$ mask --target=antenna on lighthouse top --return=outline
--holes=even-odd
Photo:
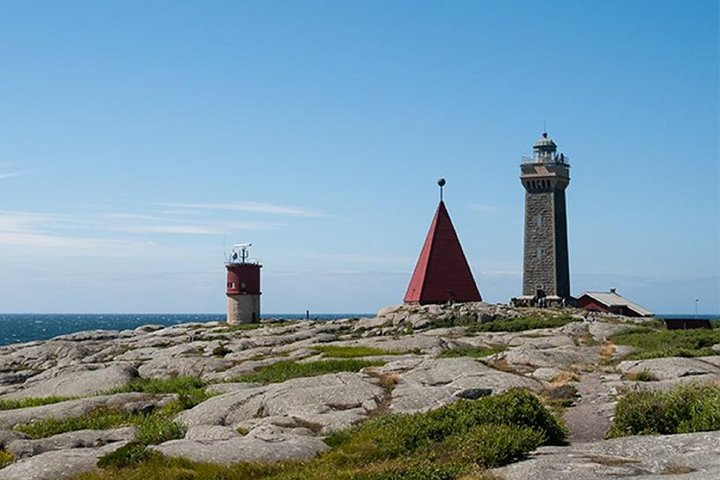
[[[248,248],[253,245],[250,243],[244,243],[242,244],[234,244],[232,247],[232,251],[229,263],[245,263],[249,255]]]
[[[443,187],[445,186],[446,182],[447,181],[443,178],[440,178],[437,182],[437,183],[440,188],[440,200],[442,203],[443,199]]]

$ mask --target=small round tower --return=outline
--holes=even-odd
[[[248,250],[251,244],[233,244],[232,252],[226,263],[227,275],[226,291],[227,301],[227,323],[231,324],[260,322],[260,262],[248,258],[249,254]]]

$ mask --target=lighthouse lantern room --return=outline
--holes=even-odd
[[[231,324],[259,322],[260,316],[260,261],[249,259],[249,251],[250,243],[233,245],[231,255],[226,261],[227,277],[226,291],[227,301],[227,323]]]

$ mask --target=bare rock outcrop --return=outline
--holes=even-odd
[[[322,440],[329,433],[352,426],[378,414],[421,412],[464,399],[475,399],[514,388],[526,388],[545,396],[558,392],[566,395],[565,421],[570,431],[570,447],[542,447],[531,459],[498,470],[504,478],[593,479],[606,477],[718,479],[718,432],[711,433],[601,440],[611,423],[617,397],[638,388],[667,388],[679,382],[720,382],[720,355],[691,359],[672,358],[616,362],[631,350],[609,344],[609,337],[635,324],[618,316],[588,315],[578,310],[524,309],[478,302],[452,305],[401,305],[384,308],[373,318],[269,323],[238,328],[216,322],[167,326],[151,325],[132,330],[80,332],[46,341],[0,347],[0,400],[55,396],[83,397],[42,406],[0,410],[0,448],[15,454],[16,462],[0,470],[1,479],[62,479],[94,468],[98,458],[134,440],[135,430],[129,427],[100,431],[75,431],[33,441],[12,427],[51,418],[61,420],[84,415],[101,408],[147,413],[177,398],[177,394],[106,393],[136,378],[163,379],[186,375],[199,378],[214,395],[174,418],[188,429],[183,438],[148,447],[169,456],[226,464],[242,461],[283,461],[309,458],[329,448]],[[267,384],[247,383],[245,375],[281,362],[310,363],[332,357],[328,346],[348,353],[359,347],[377,349],[364,359],[385,363],[355,372],[340,372]],[[564,326],[523,331],[485,331],[487,322],[501,322],[527,316],[561,319]],[[633,374],[649,372],[657,381],[633,382]]]
[[[97,448],[78,448],[50,451],[34,456],[22,459],[0,470],[0,477],[4,480],[64,480],[81,473],[97,469],[96,465],[99,458],[124,446],[128,442],[116,442]]]
[[[529,459],[493,471],[505,480],[522,480],[536,478],[558,480],[598,480],[610,478],[631,478],[635,480],[713,480],[720,478],[720,432],[702,432],[696,433],[660,436],[634,436],[573,445],[566,447],[540,447]]]

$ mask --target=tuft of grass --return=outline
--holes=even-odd
[[[178,376],[165,379],[152,379],[137,377],[126,384],[111,391],[111,393],[138,392],[154,394],[178,394],[178,401],[181,410],[192,408],[212,396],[205,391],[206,383],[197,377],[189,376]]]
[[[145,444],[137,442],[131,442],[111,453],[105,455],[99,459],[97,466],[101,468],[111,468],[118,469],[132,466],[155,459],[160,455],[158,453],[147,449]]]
[[[378,361],[370,361],[354,359],[333,359],[304,363],[299,363],[295,361],[282,361],[262,367],[256,372],[240,376],[230,381],[254,383],[261,383],[265,384],[282,382],[290,379],[304,377],[312,377],[331,373],[346,372],[357,372],[366,367],[375,366],[382,366],[386,362]]]
[[[214,348],[212,354],[213,356],[222,357],[226,356],[227,354],[232,353],[232,350],[228,349],[224,344],[220,344],[220,345]]]
[[[483,358],[506,350],[508,348],[503,345],[494,345],[490,347],[464,347],[446,350],[439,355],[439,358],[453,358],[462,357]]]
[[[568,315],[560,316],[521,317],[509,319],[499,319],[484,323],[477,323],[470,325],[470,330],[478,332],[513,332],[547,328],[557,328],[578,320]]]
[[[720,430],[720,386],[703,386],[692,384],[681,384],[668,391],[644,391],[632,392],[620,400],[616,407],[613,424],[608,433],[608,438],[633,435],[666,434],[685,433],[704,431]]]
[[[4,400],[0,399],[0,410],[8,410],[32,407],[52,404],[79,398],[80,397],[58,396],[51,396],[47,397],[33,397],[15,400]]]
[[[579,396],[577,392],[577,388],[573,385],[568,383],[563,383],[565,384],[553,385],[548,386],[542,393],[542,395],[547,404],[553,408],[567,408],[573,405],[575,401]]]
[[[450,317],[434,320],[431,324],[431,328],[444,328],[458,326],[464,326],[471,332],[514,332],[545,328],[556,328],[578,320],[566,314],[560,315],[552,315],[548,314],[529,317],[505,318],[499,318],[488,322],[480,323],[473,316]]]
[[[166,413],[168,411],[161,411],[156,414],[147,415],[132,419],[133,423],[137,426],[137,433],[134,441],[144,445],[157,444],[163,443],[170,440],[184,438],[186,431],[186,427],[179,423],[173,420],[173,415]]]
[[[100,472],[92,472],[79,475],[73,480],[133,480],[143,478],[161,478],[167,480],[242,480],[251,478],[258,480],[456,480],[463,479],[490,480],[495,478],[482,469],[503,465],[522,457],[542,444],[560,444],[564,438],[564,431],[533,394],[522,390],[513,390],[494,397],[487,397],[474,401],[463,400],[425,413],[384,415],[332,435],[326,441],[332,449],[312,459],[301,462],[257,463],[244,462],[229,466],[200,463],[153,454],[137,463],[122,463],[141,453],[130,452],[118,461],[101,460],[101,464],[113,467]]]
[[[371,356],[400,355],[407,352],[391,351],[378,348],[363,346],[345,346],[325,345],[312,347],[309,349],[322,353],[324,356],[332,358],[354,358]]]
[[[635,347],[636,351],[624,358],[628,359],[644,359],[666,357],[693,357],[719,355],[711,347],[716,344],[720,343],[720,329],[667,330],[663,328],[656,328],[645,326],[634,328],[622,333],[611,336],[612,342],[618,345],[627,345]]]
[[[639,372],[630,372],[623,376],[626,380],[637,381],[641,381],[645,382],[656,381],[658,380],[656,376],[648,369],[644,369]]]
[[[225,322],[221,322],[220,326],[227,328],[231,331],[239,332],[257,329],[265,327],[272,328],[279,327],[283,327],[295,324],[298,321],[292,320],[264,320],[261,322],[253,323],[249,323],[229,324]]]
[[[15,458],[14,454],[10,452],[3,449],[0,449],[0,469],[1,469],[9,465],[14,462]]]

